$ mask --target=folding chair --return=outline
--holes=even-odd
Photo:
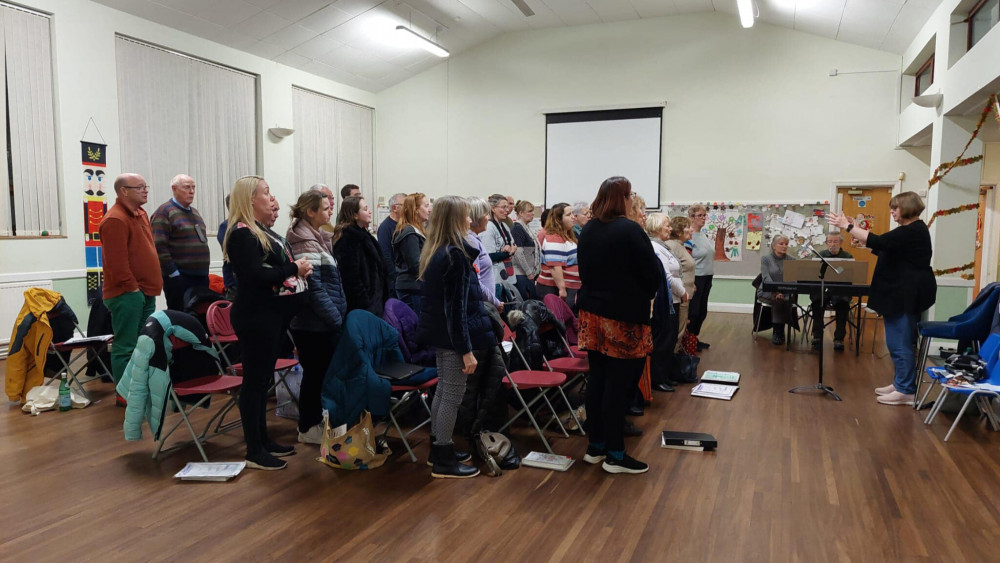
[[[169,411],[171,404],[180,413],[180,419],[168,430],[162,431],[152,458],[157,459],[160,453],[168,453],[194,443],[205,462],[209,461],[203,447],[204,442],[213,437],[227,432],[240,425],[240,419],[223,424],[226,414],[237,405],[239,390],[242,384],[242,377],[220,374],[177,383],[172,382],[169,391],[169,402],[165,412]],[[211,417],[200,434],[195,429],[190,420],[190,415],[209,400],[212,395],[227,395],[230,400]],[[186,426],[193,440],[172,445],[170,448],[164,448],[167,438],[182,424]],[[197,402],[187,408],[180,397],[189,397],[197,395],[203,395]],[[188,346],[186,342],[171,338],[175,350]],[[223,366],[219,365],[220,372]]]
[[[390,425],[395,428],[412,462],[417,462],[417,458],[410,445],[408,439],[412,433],[431,423],[431,410],[427,400],[427,391],[433,388],[438,383],[438,378],[434,377],[426,382],[414,385],[405,385],[399,384],[391,386],[390,407],[388,416],[390,424],[387,424],[385,430],[382,434],[383,439],[387,436]],[[422,404],[427,413],[427,418],[409,430],[404,433],[397,418],[414,405],[417,399]]]
[[[563,372],[567,377],[567,381],[558,387],[565,400],[566,393],[576,385],[583,382],[589,372],[589,362],[586,356],[574,356],[566,335],[560,332],[556,326],[544,325],[540,328],[540,332],[554,331],[558,334],[570,355],[566,357],[549,359],[542,353],[542,359],[543,363],[549,371]],[[566,406],[581,435],[585,435],[582,424],[578,418],[575,410],[567,399]]]
[[[213,302],[208,308],[206,319],[210,340],[219,353],[225,364],[227,370],[231,375],[242,376],[243,363],[233,363],[226,353],[226,349],[239,341],[231,322],[230,315],[232,303],[224,300]],[[286,380],[292,369],[300,363],[295,359],[279,358],[275,363],[274,370],[279,376],[277,381],[268,388],[268,393],[275,390],[279,384],[284,386],[288,392],[292,402],[298,407],[298,399]],[[270,410],[274,410],[288,403],[283,403]]]
[[[565,327],[565,333],[561,335],[566,345],[569,352],[570,356],[580,358],[587,358],[587,352],[579,349],[577,340],[578,320],[564,300],[553,294],[546,294],[543,299],[544,304]]]
[[[944,442],[948,440],[970,404],[974,400],[995,431],[1000,431],[1000,419],[990,403],[990,398],[1000,398],[1000,393],[990,388],[976,387],[969,388],[948,386],[945,382],[944,368],[938,367],[927,368],[927,373],[934,379],[938,381],[941,389],[930,412],[925,420],[925,424],[931,424],[941,408],[945,393],[965,396],[966,399],[945,437]],[[995,387],[1000,386],[1000,360],[1000,334],[991,334],[984,344],[980,352],[981,358],[987,361],[987,379],[980,383]],[[926,391],[920,402],[926,398]]]
[[[70,386],[74,385],[89,401],[90,397],[79,378],[86,373],[87,368],[96,363],[99,368],[94,379],[100,379],[105,376],[111,378],[112,372],[102,358],[100,352],[106,350],[109,344],[113,344],[113,337],[109,335],[95,335],[88,338],[79,326],[75,315],[70,311],[70,317],[75,333],[78,337],[57,343],[50,343],[49,349],[62,365],[62,369],[56,370],[55,375],[44,383],[47,385],[65,373]],[[88,358],[81,366],[75,369],[71,366],[82,357]],[[50,318],[60,315],[52,312]]]
[[[556,371],[530,370],[531,369],[511,371],[505,366],[506,375],[503,381],[505,386],[513,391],[522,406],[498,431],[502,432],[510,426],[523,414],[528,418],[549,453],[554,453],[543,432],[554,420],[557,424],[565,438],[570,436],[559,419],[554,407],[548,397],[548,390],[555,388],[567,405],[571,405],[561,387],[567,380],[566,374]],[[539,400],[544,400],[550,411],[551,417],[543,428],[539,425],[531,409]],[[528,362],[514,340],[514,335],[505,324],[503,342],[510,343],[511,347],[518,355],[526,367]],[[525,400],[521,390],[537,389],[539,394],[529,401]],[[503,354],[506,360],[506,346],[502,346]]]

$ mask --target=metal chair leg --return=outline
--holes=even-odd
[[[943,403],[943,399],[946,392],[946,388],[941,384],[939,393],[935,400],[934,405],[925,420],[925,424],[931,424],[936,416],[940,410]]]
[[[924,381],[924,375],[926,372],[926,366],[930,343],[933,337],[927,336],[922,336],[919,341],[917,360],[915,368],[915,375],[916,389],[915,393],[919,394],[920,389]],[[916,404],[913,408],[917,408]]]
[[[968,406],[976,394],[974,393],[967,398],[945,437],[943,441],[947,442],[954,430],[964,414]]]

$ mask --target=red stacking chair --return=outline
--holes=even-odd
[[[233,375],[242,376],[242,363],[232,363],[225,350],[238,341],[230,319],[231,301],[220,300],[210,304],[206,317],[210,338],[223,360],[228,371]],[[279,358],[275,363],[274,369],[278,376],[278,380],[269,388],[269,392],[274,390],[280,384],[287,389],[292,402],[298,406],[298,398],[286,381],[286,377],[290,374],[292,369],[299,364],[298,360],[292,359]],[[276,408],[283,405],[277,405]]]
[[[543,299],[544,304],[565,327],[565,332],[562,336],[569,352],[570,356],[578,358],[587,358],[587,352],[578,348],[577,334],[579,330],[578,320],[564,300],[553,294],[546,294]]]
[[[238,392],[242,384],[242,377],[221,374],[203,377],[179,383],[171,383],[169,397],[166,411],[170,412],[171,402],[180,415],[180,419],[167,430],[161,431],[161,436],[152,457],[156,460],[160,453],[166,453],[194,443],[205,462],[209,461],[203,447],[204,442],[213,437],[239,426],[239,420],[223,424],[224,416],[237,405]],[[201,434],[196,431],[190,419],[192,413],[210,399],[212,395],[226,395],[230,400],[208,420]],[[193,440],[173,445],[169,448],[163,449],[167,439],[182,423],[186,426]],[[197,402],[187,407],[181,401],[181,397],[189,397],[203,395]],[[186,342],[170,337],[175,350],[189,346]]]
[[[532,425],[535,429],[549,453],[554,453],[544,434],[544,430],[555,420],[565,438],[570,436],[559,419],[554,407],[548,397],[549,390],[554,389],[560,394],[568,406],[569,402],[561,387],[566,381],[566,374],[558,371],[548,370],[519,370],[511,372],[505,367],[506,375],[503,382],[506,387],[512,390],[523,407],[509,419],[498,431],[502,432],[522,415],[526,415]],[[544,401],[551,413],[551,417],[544,427],[539,426],[531,408],[540,401]],[[505,323],[503,342],[509,345],[518,355],[524,364],[528,365],[527,361],[517,345],[513,334]],[[527,402],[520,391],[534,389],[539,391],[538,395]],[[506,350],[507,346],[502,347]]]
[[[427,400],[427,391],[435,387],[439,379],[435,377],[423,383],[416,385],[391,385],[391,391],[389,417],[390,423],[397,431],[410,457],[412,462],[417,462],[417,457],[412,450],[408,438],[412,433],[431,423],[431,410]],[[429,416],[417,425],[407,431],[403,431],[398,421],[398,417],[413,404],[416,400],[420,401]],[[383,438],[388,431],[389,425],[383,434]]]

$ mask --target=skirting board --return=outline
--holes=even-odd
[[[708,304],[708,312],[732,313],[753,314],[753,304],[727,303],[714,303],[710,301]]]

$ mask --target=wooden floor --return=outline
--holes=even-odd
[[[815,381],[817,355],[805,350],[786,352],[765,337],[751,341],[749,315],[711,314],[702,334],[714,346],[702,356],[702,368],[741,371],[742,386],[732,402],[691,397],[686,391],[656,395],[654,404],[636,421],[646,434],[628,441],[629,452],[652,466],[646,475],[610,475],[579,460],[566,474],[524,467],[495,479],[483,476],[462,481],[432,479],[425,463],[426,435],[420,434],[420,464],[410,463],[398,442],[391,442],[397,453],[383,468],[365,472],[337,471],[314,461],[319,448],[300,446],[284,472],[247,471],[229,483],[181,483],[171,478],[186,462],[198,460],[195,449],[183,449],[159,461],[151,460],[152,440],[124,442],[121,427],[123,409],[115,407],[111,385],[91,384],[98,402],[86,409],[29,416],[10,403],[0,415],[0,561],[141,560],[440,561],[996,561],[1000,508],[1000,437],[969,416],[947,444],[941,440],[953,416],[944,414],[929,428],[911,408],[878,405],[871,390],[890,381],[890,360],[874,358],[866,346],[860,357],[827,349],[827,380],[843,396],[843,403],[815,394],[788,394],[788,388]],[[660,449],[658,431],[665,429],[710,432],[721,445],[715,454]],[[208,451],[213,460],[242,459],[240,432],[214,441]],[[585,437],[555,438],[554,449],[580,460],[586,447]],[[279,440],[295,441],[294,422],[279,419],[272,425]],[[518,445],[522,451],[541,447],[526,431]]]

